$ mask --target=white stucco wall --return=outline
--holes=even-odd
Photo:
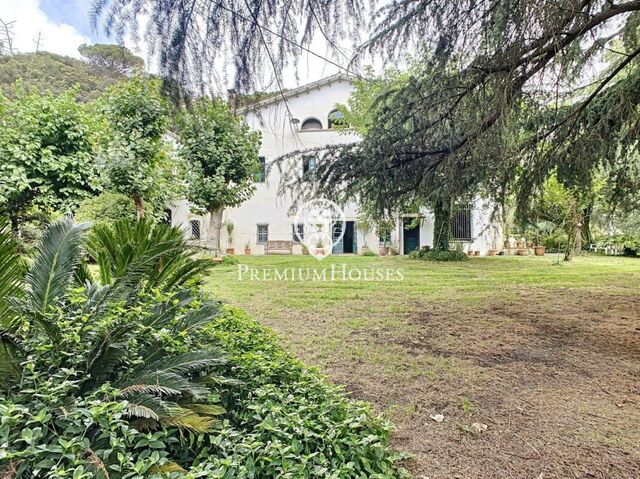
[[[292,225],[295,214],[292,210],[293,200],[288,196],[277,195],[280,178],[278,166],[269,169],[269,165],[285,154],[314,147],[358,141],[357,135],[328,129],[328,116],[338,103],[346,103],[353,88],[351,82],[342,77],[287,98],[287,104],[281,101],[266,104],[257,111],[245,113],[245,121],[253,128],[262,132],[262,142],[259,155],[266,157],[268,174],[264,183],[256,183],[255,195],[238,207],[227,209],[224,214],[224,220],[230,220],[235,224],[231,243],[223,226],[221,248],[233,247],[236,254],[241,254],[246,244],[250,245],[253,254],[264,254],[264,244],[257,244],[257,224],[269,224],[269,240],[292,240]],[[206,243],[206,235],[209,225],[208,215],[200,216],[191,213],[187,201],[179,201],[172,210],[172,222],[182,227],[189,237],[191,219],[201,220],[202,243]],[[489,212],[474,210],[472,230],[479,233],[472,247],[486,253],[491,243],[487,232],[480,234],[485,228]],[[420,228],[420,246],[433,244],[433,217],[428,210],[424,210]],[[374,231],[369,232],[365,241],[362,231],[357,231],[357,243],[359,253],[365,242],[373,251],[377,249],[378,239]],[[300,127],[306,119],[312,117],[322,122],[323,130],[301,131]],[[396,229],[392,234],[391,243],[402,253],[402,229],[400,220]],[[357,207],[354,202],[345,207],[346,221],[356,221]],[[286,167],[302,169],[302,159],[288,162]],[[301,254],[301,246],[296,244],[294,248],[294,254]],[[485,208],[480,202],[476,202],[478,207]],[[296,118],[297,123],[290,120]]]

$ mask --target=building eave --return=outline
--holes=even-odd
[[[342,73],[339,73],[334,75],[315,81],[273,96],[264,100],[242,107],[237,110],[237,114],[245,115],[246,113],[259,110],[267,106],[281,102],[294,97],[311,91],[330,84],[334,82],[343,81],[350,82],[354,80],[354,76]]]

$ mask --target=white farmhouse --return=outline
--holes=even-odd
[[[359,139],[356,134],[332,129],[332,119],[336,113],[336,105],[347,102],[353,87],[350,77],[339,74],[297,88],[252,105],[240,111],[248,125],[262,133],[260,156],[263,172],[256,177],[256,190],[253,197],[238,207],[225,210],[224,221],[234,223],[231,242],[223,225],[221,248],[234,248],[236,254],[241,254],[248,245],[252,254],[264,255],[267,241],[293,241],[293,254],[303,254],[303,249],[294,231],[295,208],[293,198],[277,194],[280,178],[278,168],[268,168],[269,164],[287,153],[325,145],[349,142]],[[485,254],[491,249],[498,249],[502,239],[499,227],[490,224],[490,204],[479,200],[469,209],[459,211],[454,219],[453,239],[461,241],[465,250],[470,249]],[[390,246],[400,254],[407,254],[411,251],[433,243],[433,215],[426,209],[420,213],[419,227],[415,227],[415,215],[400,218],[390,238]],[[381,240],[373,231],[365,232],[359,230],[357,222],[357,206],[354,202],[344,208],[346,221],[344,234],[341,241],[333,247],[333,254],[359,254],[365,246],[376,252]],[[192,213],[187,200],[182,200],[171,209],[171,223],[180,226],[191,240],[207,247],[208,215],[200,216]],[[314,169],[314,159],[300,159],[289,164],[293,168],[300,168],[300,175]]]

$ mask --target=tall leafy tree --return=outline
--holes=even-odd
[[[93,45],[82,44],[78,49],[79,52],[87,62],[97,67],[101,72],[115,76],[127,76],[144,69],[144,60],[134,54],[127,48],[123,46],[114,44],[91,44]]]
[[[253,179],[258,167],[259,133],[250,129],[243,121],[232,112],[227,104],[219,99],[201,98],[193,103],[180,119],[180,154],[188,166],[188,196],[190,201],[199,208],[208,212],[211,218],[210,223],[209,238],[215,250],[220,248],[220,234],[224,208],[237,206],[250,197],[254,191]]]
[[[16,88],[16,97],[12,100],[0,97],[0,193],[0,211],[11,219],[14,230],[18,229],[19,223],[35,209],[42,211],[56,210],[66,212],[73,210],[82,199],[91,195],[97,185],[97,178],[93,152],[92,120],[84,106],[75,101],[75,89],[57,96],[49,92],[42,95],[36,90],[26,90],[18,84]]]
[[[639,48],[640,0],[460,0],[405,0],[381,4],[368,39],[358,48],[357,57],[369,53],[393,59],[415,50],[417,67],[403,87],[389,90],[377,101],[376,118],[362,144],[329,149],[316,175],[328,190],[343,190],[383,205],[391,202],[431,201],[445,209],[452,198],[484,192],[503,200],[509,190],[517,192],[519,216],[524,217],[549,175],[555,172],[562,186],[589,188],[597,171],[605,169],[620,195],[637,188],[635,176],[626,174],[629,164],[638,160]],[[360,26],[364,8],[359,0],[285,2],[277,0],[232,2],[210,0],[184,10],[181,4],[153,4],[150,21],[156,34],[152,41],[161,52],[165,71],[181,80],[192,74],[202,78],[202,69],[190,67],[203,57],[208,70],[220,56],[219,50],[230,52],[235,59],[236,83],[247,86],[265,62],[273,65],[276,76],[287,58],[302,53],[315,33],[321,31],[333,45],[346,26]],[[133,28],[147,2],[98,0],[96,12],[106,14],[108,28]],[[592,68],[606,62],[607,69]],[[305,25],[302,35],[297,25]]]
[[[164,193],[172,191],[172,185],[179,186],[172,180],[174,164],[168,151],[164,136],[168,133],[168,106],[161,92],[161,81],[137,76],[110,88],[100,99],[99,108],[105,120],[107,127],[103,140],[101,159],[102,170],[106,178],[107,189],[132,197],[139,218],[145,213],[145,201],[153,197],[160,198],[161,203],[168,199]]]

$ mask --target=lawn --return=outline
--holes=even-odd
[[[442,478],[640,478],[640,260],[591,256],[578,258],[569,264],[557,264],[556,258],[516,257],[474,258],[462,264],[437,264],[400,257],[330,257],[320,263],[312,257],[272,257],[240,257],[242,265],[258,268],[329,268],[346,264],[348,268],[403,269],[403,281],[255,281],[246,274],[239,280],[239,266],[218,266],[205,286],[220,299],[241,307],[278,333],[283,345],[303,360],[325,372],[336,383],[343,384],[353,397],[370,401],[396,424],[392,445],[413,455],[406,465],[417,477]],[[445,417],[440,423],[431,417],[439,413]]]

